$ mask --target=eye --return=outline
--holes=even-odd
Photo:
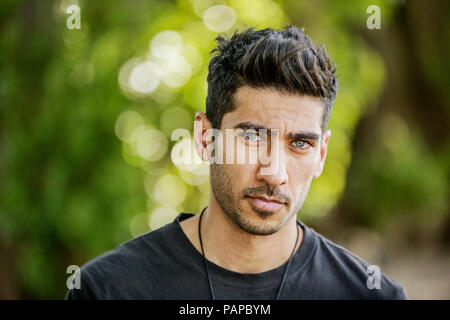
[[[239,136],[244,137],[244,139],[250,142],[261,142],[263,141],[263,137],[260,136],[258,132],[244,132],[239,134],[241,135]]]
[[[246,140],[252,141],[256,141],[260,138],[259,137],[256,133],[245,133],[244,136]]]
[[[292,143],[294,147],[302,149],[307,149],[308,145],[309,146],[311,145],[307,142],[303,140],[297,140]]]

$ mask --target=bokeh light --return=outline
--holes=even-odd
[[[172,161],[180,170],[192,172],[201,166],[203,162],[201,158],[198,155],[195,148],[195,144],[193,139],[189,137],[186,137],[179,140],[173,147],[171,153],[171,157]]]
[[[153,230],[157,229],[173,221],[179,213],[177,209],[169,207],[159,207],[154,210],[153,210],[149,216],[148,223],[149,227]]]
[[[192,3],[193,8],[195,13],[200,17],[203,17],[203,14],[205,10],[215,5],[225,5],[226,0],[190,0]]]
[[[158,86],[160,82],[159,75],[161,73],[158,66],[154,63],[149,61],[145,61],[135,66],[132,70],[129,77],[129,83],[131,88],[135,91],[139,93],[146,94],[154,91]]]
[[[155,184],[153,190],[153,198],[161,204],[167,206],[174,207],[180,205],[185,199],[187,192],[186,186],[182,180],[178,177],[172,174],[165,174],[158,179]]]
[[[132,218],[129,224],[129,227],[131,235],[135,238],[149,231],[149,228],[147,224],[148,214],[144,213],[139,213]]]
[[[125,142],[132,142],[132,135],[136,128],[142,126],[144,123],[143,117],[137,112],[128,110],[121,113],[118,117],[115,123],[115,132],[117,137],[121,140]]]
[[[153,56],[159,59],[164,60],[170,60],[175,58],[180,55],[183,47],[183,41],[181,37],[178,32],[171,30],[166,30],[155,35],[152,39],[150,43],[150,49]]]
[[[282,23],[285,19],[284,14],[281,8],[274,1],[270,0],[230,0],[230,6],[236,9],[240,14],[241,19],[252,25],[261,26],[261,27],[269,21],[270,21],[271,25],[278,25]]]
[[[168,148],[168,144],[166,136],[158,130],[154,129],[149,129],[139,130],[143,127],[138,127],[136,135],[136,146],[137,152],[140,156],[146,160],[151,161],[156,161],[161,159],[166,153]]]
[[[235,24],[236,20],[236,15],[235,11],[231,8],[227,6],[223,5],[215,5],[205,10],[203,14],[203,20],[206,26],[211,30],[217,32],[223,32],[228,30]]]

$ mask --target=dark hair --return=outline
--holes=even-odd
[[[268,28],[256,31],[252,27],[240,33],[236,30],[232,37],[227,40],[220,36],[216,38],[218,45],[210,54],[217,53],[210,61],[207,79],[208,83],[208,91],[206,101],[206,114],[213,127],[219,129],[224,115],[236,109],[234,101],[234,95],[237,89],[245,85],[255,88],[273,88],[285,93],[320,97],[324,103],[324,110],[322,120],[322,132],[326,129],[333,103],[335,99],[338,85],[335,74],[336,70],[326,52],[324,45],[319,49],[314,45],[309,37],[304,34],[304,30],[293,26],[286,26],[281,32]]]

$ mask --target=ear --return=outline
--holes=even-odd
[[[321,139],[320,152],[320,157],[319,161],[316,166],[314,174],[314,178],[317,178],[322,174],[327,154],[327,152],[328,142],[331,135],[331,131],[327,130],[323,135]]]
[[[208,157],[207,147],[209,143],[207,140],[206,134],[207,130],[211,129],[212,127],[210,122],[206,115],[202,112],[197,112],[195,117],[194,126],[194,136],[195,148],[198,156],[204,161],[209,161],[209,155]]]

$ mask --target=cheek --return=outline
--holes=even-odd
[[[219,202],[225,203],[229,203],[233,202],[234,194],[235,191],[233,171],[228,166],[224,165],[212,164],[210,168],[210,175],[212,191]]]
[[[235,192],[238,192],[252,184],[254,182],[256,174],[256,165],[246,164],[230,164],[226,165],[228,169],[227,171],[233,182],[233,188]]]
[[[291,172],[295,175],[307,177],[313,174],[315,169],[317,165],[320,161],[320,155],[319,150],[311,150],[311,152],[303,155],[290,158],[290,166],[295,169]]]
[[[306,158],[296,161],[295,164],[290,167],[289,172],[289,180],[295,194],[299,192],[298,190],[303,189],[304,185],[308,183],[311,178],[313,177],[314,173],[315,166],[316,164],[312,157],[307,160]]]
[[[254,145],[246,145],[242,138],[237,136],[233,138],[232,136],[226,136],[222,149],[223,159],[224,163],[229,164],[238,164],[242,165],[251,164],[256,164],[258,160],[258,148]]]

